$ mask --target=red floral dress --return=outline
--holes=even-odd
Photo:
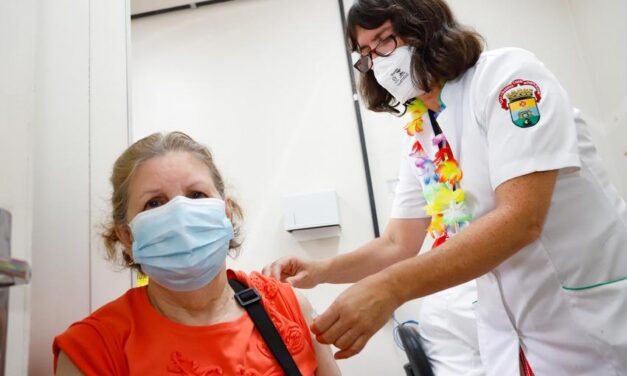
[[[88,375],[171,375],[204,376],[233,375],[242,376],[276,376],[284,374],[246,312],[234,321],[204,326],[187,326],[172,321],[158,313],[149,302],[145,286],[128,290],[123,296],[104,306],[85,319],[72,325],[54,340],[55,371],[59,352],[63,351],[82,372]],[[314,375],[317,365],[310,334],[296,297],[291,287],[258,273],[247,275],[242,272],[228,271],[229,277],[255,288],[262,295],[264,305],[303,375]]]

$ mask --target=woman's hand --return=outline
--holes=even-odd
[[[307,289],[312,288],[321,283],[325,282],[327,265],[326,261],[310,260],[304,260],[300,258],[291,256],[281,258],[268,265],[263,268],[262,273],[267,276],[271,276],[280,281],[289,283],[294,287]]]
[[[342,293],[326,311],[315,319],[311,329],[320,343],[333,344],[341,350],[334,355],[336,359],[348,358],[358,353],[363,349],[367,342],[387,321],[391,316],[393,312],[401,303],[385,282],[385,278],[380,273],[366,278],[355,284]]]

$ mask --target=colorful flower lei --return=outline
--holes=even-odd
[[[416,138],[416,134],[423,131],[423,116],[427,113],[428,109],[420,99],[416,98],[413,102],[408,105],[407,110],[413,118],[405,127],[407,134],[415,139],[410,155],[414,158],[416,167],[420,169],[424,185],[423,195],[427,203],[424,209],[432,218],[428,231],[435,240],[433,247],[438,246],[457,233],[470,222],[472,215],[468,212],[465,202],[465,193],[460,187],[463,173],[454,157],[451,149],[443,134],[436,135],[432,141],[433,146],[442,145],[436,153],[432,161]]]

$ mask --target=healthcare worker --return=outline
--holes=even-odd
[[[627,375],[627,207],[607,178],[579,112],[572,108],[568,96],[556,78],[532,53],[511,47],[472,55],[476,42],[463,37],[464,29],[458,25],[443,0],[357,0],[348,13],[348,33],[352,47],[362,55],[356,66],[361,72],[361,93],[370,109],[393,112],[397,104],[406,107],[409,116],[407,157],[401,168],[399,190],[407,190],[405,206],[432,218],[428,230],[437,239],[434,251],[401,261],[356,283],[339,296],[329,308],[315,320],[312,328],[321,342],[332,343],[342,350],[335,356],[346,357],[356,355],[399,305],[477,278],[478,298],[476,305],[481,356],[488,375]],[[405,237],[422,230],[417,226],[405,232]],[[286,267],[282,273],[299,275]]]
[[[322,283],[353,283],[401,260],[416,256],[420,250],[432,218],[424,212],[420,186],[411,176],[419,172],[408,152],[403,151],[399,183],[396,190],[391,217],[382,236],[353,251],[323,260],[307,260],[296,257],[285,257],[264,268],[264,273],[289,282],[295,287],[310,288]],[[477,299],[476,284],[474,280],[430,295],[423,299],[418,317],[419,324],[418,328],[424,348],[436,376],[480,376],[485,374],[479,353],[475,308]],[[451,61],[446,77],[453,78],[474,64],[482,51],[482,41],[479,35],[456,24],[452,24],[455,20],[451,17],[442,22],[450,22],[452,38],[446,43],[450,48],[442,52],[441,58]],[[355,65],[366,74],[361,77],[361,96],[372,110],[398,112],[394,105],[400,103],[378,83],[373,74],[385,72],[388,67],[377,65],[377,71],[372,72],[368,63],[363,59]],[[379,37],[370,57],[390,55],[397,46],[397,41],[389,27]],[[417,93],[408,71],[403,78],[406,84],[401,87],[408,93],[396,95],[414,99]],[[409,19],[404,22],[403,28],[420,27],[419,23]],[[384,102],[372,102],[373,93],[375,98],[380,95],[385,98]],[[414,143],[413,137],[408,137],[409,149]],[[387,19],[374,20],[376,27]],[[379,76],[383,80],[393,80],[392,75],[385,78]],[[385,60],[376,60],[378,65]]]

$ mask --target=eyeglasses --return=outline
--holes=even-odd
[[[397,47],[397,43],[396,39],[394,35],[390,35],[390,36],[382,40],[380,40],[373,50],[368,51],[365,55],[360,55],[360,57],[354,65],[353,64],[354,68],[363,73],[368,72],[372,68],[373,64],[372,54],[373,52],[377,55],[382,57],[386,57],[392,54]]]

